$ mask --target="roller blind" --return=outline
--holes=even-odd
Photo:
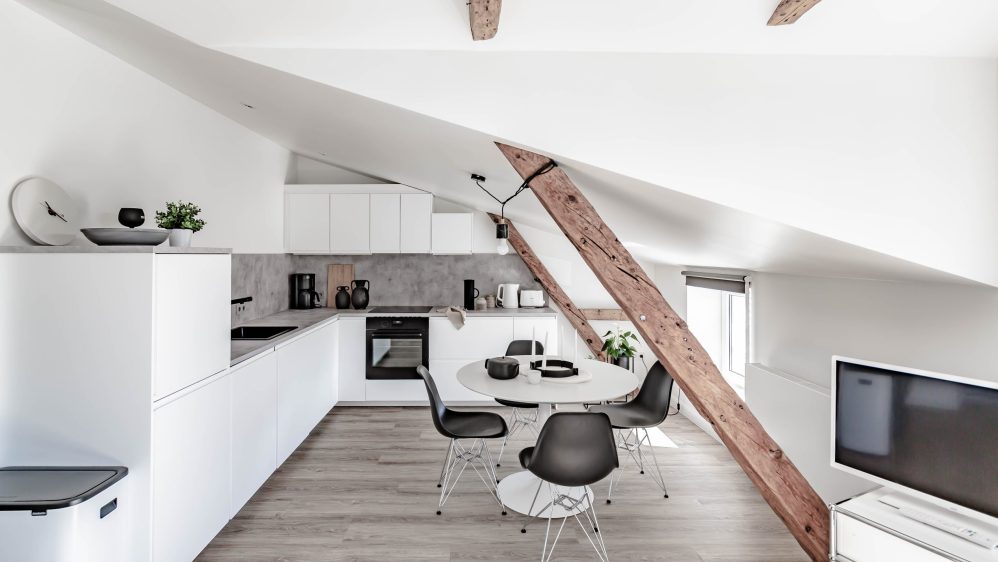
[[[746,292],[745,283],[745,275],[725,274],[691,271],[682,271],[681,273],[685,278],[685,285],[717,290],[744,294]]]

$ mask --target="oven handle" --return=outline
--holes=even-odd
[[[368,330],[369,334],[373,337],[384,337],[388,336],[405,337],[413,337],[422,338],[424,334],[423,331],[403,330],[392,330]]]

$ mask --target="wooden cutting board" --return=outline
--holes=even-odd
[[[335,308],[335,296],[337,291],[337,287],[342,286],[350,287],[351,283],[354,279],[354,264],[327,264],[327,288],[326,297],[327,307]]]

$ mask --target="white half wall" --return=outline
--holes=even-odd
[[[165,201],[181,199],[198,203],[208,226],[194,237],[194,245],[230,247],[239,252],[283,252],[283,186],[290,156],[288,151],[123,62],[16,2],[0,2],[0,65],[4,74],[4,86],[0,91],[0,196],[5,203],[0,211],[0,245],[31,244],[17,226],[7,203],[12,188],[21,178],[34,175],[45,177],[59,184],[82,205],[81,227],[117,227],[117,210],[122,207],[142,207],[146,213],[145,227],[155,227],[154,212],[164,208]],[[81,235],[76,244],[90,244]]]

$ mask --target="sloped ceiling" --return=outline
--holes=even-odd
[[[497,140],[519,145],[518,139],[485,133],[204,47],[100,0],[21,0],[36,11],[166,83],[291,150],[347,168],[423,189],[474,208],[494,211],[494,203],[468,180],[470,171],[488,176],[488,186],[498,193],[513,190],[520,180],[492,143]],[[865,278],[967,282],[969,276],[954,274],[827,237],[569,158],[540,145],[534,148],[555,158],[593,201],[608,223],[639,257],[669,263],[791,273]],[[512,219],[554,231],[552,222],[529,192],[508,207]]]

